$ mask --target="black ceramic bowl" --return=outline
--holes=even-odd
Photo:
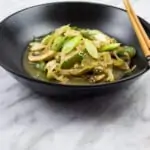
[[[29,87],[35,91],[43,94],[56,95],[58,96],[63,95],[77,95],[90,93],[95,94],[107,94],[118,90],[129,85],[134,81],[140,76],[148,70],[148,65],[147,61],[142,52],[139,43],[130,23],[127,13],[123,10],[114,7],[101,4],[82,2],[54,2],[56,3],[45,4],[25,9],[14,14],[4,20],[0,24],[0,65],[19,81],[25,85]],[[123,79],[114,83],[91,85],[86,86],[84,85],[78,86],[68,85],[64,85],[52,83],[48,83],[36,80],[29,76],[25,71],[23,67],[22,60],[23,55],[29,41],[36,37],[43,35],[51,31],[60,26],[65,24],[69,24],[85,28],[92,28],[101,30],[125,44],[134,46],[137,50],[137,54],[133,62],[137,64],[137,70],[134,74],[129,77]],[[141,21],[145,29],[148,34],[150,33],[149,24],[141,19]]]

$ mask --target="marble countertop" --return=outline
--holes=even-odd
[[[0,68],[0,143],[0,150],[150,150],[150,91],[149,93],[150,85],[148,81],[150,81],[150,71],[144,75],[135,83],[127,89],[116,94],[112,94],[111,96],[76,101],[64,102],[46,98],[36,95],[12,78],[7,72]],[[0,19],[2,19],[14,12],[21,9],[32,5],[37,4],[36,0],[2,0],[0,3]],[[143,0],[141,2],[134,0],[134,5],[138,14],[150,22],[150,16],[148,16],[150,0]],[[121,0],[103,0],[102,2],[108,3],[117,6],[122,7]],[[38,3],[48,2],[48,0],[38,0]]]

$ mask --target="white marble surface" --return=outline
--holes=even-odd
[[[133,85],[129,88],[117,94],[112,94],[111,96],[71,102],[60,102],[45,98],[34,94],[28,89],[24,87],[14,79],[0,67],[0,142],[0,150],[150,150],[150,91],[149,93],[150,85],[149,83],[150,79],[150,71],[144,75]],[[0,20],[12,13],[23,8],[36,4],[37,4],[37,0],[0,0]],[[148,0],[141,0],[140,2],[135,0],[134,5],[139,15],[150,21],[149,11],[150,1]],[[103,2],[118,6],[122,6],[121,0],[103,0]],[[48,0],[38,0],[38,3],[48,2]]]

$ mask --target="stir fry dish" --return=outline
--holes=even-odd
[[[72,83],[74,81],[81,83],[85,82],[90,84],[101,83],[112,82],[116,81],[133,72],[136,67],[132,62],[133,57],[136,55],[136,50],[132,47],[123,45],[113,38],[98,30],[84,29],[76,27],[72,27],[68,24],[56,29],[51,33],[43,37],[34,39],[33,41],[29,43],[27,54],[27,61],[38,73],[33,76],[40,76],[39,72],[41,72],[44,76],[46,80],[51,82],[54,81],[64,84]]]

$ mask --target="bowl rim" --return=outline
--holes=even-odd
[[[14,70],[10,68],[5,65],[0,63],[0,66],[7,71],[12,74],[21,78],[34,82],[53,86],[66,87],[76,88],[80,88],[95,87],[95,88],[101,86],[105,86],[105,87],[110,85],[114,85],[120,83],[131,80],[142,75],[143,74],[149,69],[148,63],[147,62],[147,66],[137,73],[133,75],[123,78],[114,82],[109,83],[101,83],[86,85],[79,85],[65,84],[50,82],[48,82],[36,79],[32,77],[24,75],[24,74],[13,71]],[[10,18],[21,12],[34,8],[38,7],[47,6],[51,4],[56,4],[67,3],[65,4],[74,3],[84,3],[92,5],[94,4],[112,8],[125,12],[126,12],[126,10],[122,8],[117,7],[115,6],[102,3],[94,1],[92,2],[86,1],[82,1],[82,2],[77,0],[75,1],[69,1],[66,0],[62,1],[54,1],[46,3],[30,6],[15,12],[10,15],[2,20],[0,23],[0,29],[2,24]],[[148,22],[141,17],[138,16],[140,20],[146,24],[148,24]],[[146,61],[146,58],[145,59]]]

